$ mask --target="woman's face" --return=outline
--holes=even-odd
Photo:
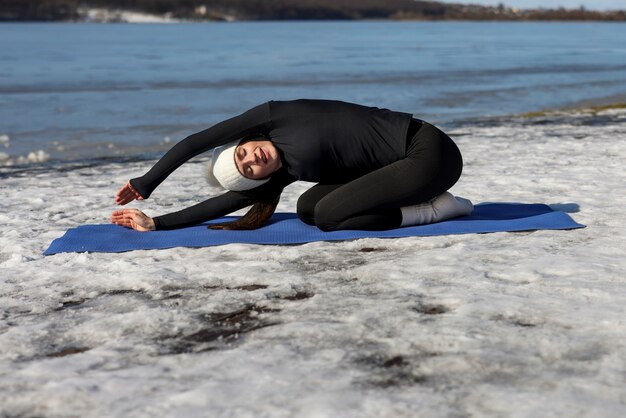
[[[265,140],[261,141],[249,141],[237,146],[235,150],[235,162],[237,167],[241,174],[250,179],[261,179],[267,177],[282,167],[282,162],[275,146],[270,141]]]

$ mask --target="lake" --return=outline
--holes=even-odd
[[[609,100],[626,92],[626,24],[607,23],[322,21],[193,23],[142,25],[131,24],[19,23],[0,24],[0,136],[8,136],[0,145],[0,152],[12,158],[43,149],[54,161],[114,156],[137,156],[161,152],[177,140],[265,101],[301,98],[332,98],[408,112],[445,127],[473,119],[567,106],[588,100]]]

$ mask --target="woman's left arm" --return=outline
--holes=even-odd
[[[220,217],[224,215],[251,205],[254,201],[243,196],[238,196],[232,192],[228,192],[177,212],[172,213],[152,218],[146,215],[138,209],[123,209],[114,211],[110,218],[111,223],[143,232],[158,230],[167,230],[181,228],[194,225],[202,222]]]
[[[274,209],[284,188],[295,181],[295,178],[288,174],[286,170],[283,169],[272,175],[270,181],[254,189],[241,192],[229,191],[221,195],[212,198],[180,211],[160,216],[153,218],[157,230],[174,229],[193,225],[210,220],[218,218],[252,205],[256,203],[273,203]],[[244,216],[243,224],[247,224],[249,217]],[[274,212],[273,208],[269,216]],[[241,223],[232,226],[240,225]]]
[[[229,191],[221,195],[214,197],[192,206],[179,211],[159,216],[153,218],[156,230],[170,230],[195,225],[203,222],[221,217],[256,203],[254,199],[237,192]]]
[[[244,192],[229,191],[182,210],[152,218],[148,217],[136,209],[127,209],[127,211],[136,211],[152,221],[155,230],[168,230],[186,227],[221,217],[259,202],[264,203],[277,203],[283,188],[296,180],[284,170],[280,170],[271,177],[270,181],[254,189]],[[141,231],[153,229],[142,229],[134,228],[130,222],[123,223],[113,222],[124,226],[131,227]],[[139,216],[134,212],[126,212],[127,219],[132,213],[134,217]],[[239,223],[223,229],[233,229]],[[244,216],[245,224],[250,218]],[[277,204],[273,204],[274,209]]]

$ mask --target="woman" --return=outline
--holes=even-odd
[[[253,204],[246,215],[233,222],[210,225],[211,229],[254,229],[264,225],[274,212],[283,188],[295,181],[300,180],[319,183],[301,195],[296,205],[299,219],[324,231],[347,229],[381,230],[434,222],[471,213],[473,206],[469,200],[457,198],[446,192],[459,179],[462,169],[461,154],[452,140],[437,128],[406,113],[338,101],[301,99],[290,101],[270,101],[186,138],[174,146],[143,176],[132,179],[116,193],[116,204],[124,205],[134,200],[147,199],[156,187],[184,162],[201,153],[212,150],[209,174],[211,184],[223,187],[228,192],[178,212],[151,218],[136,209],[113,211],[111,222],[141,231],[181,228],[220,217]]]

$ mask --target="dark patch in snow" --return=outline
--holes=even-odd
[[[202,285],[202,288],[205,289],[211,290],[218,289],[225,289],[225,287],[220,285]]]
[[[104,295],[112,295],[110,296],[119,295],[133,293],[144,293],[144,291],[140,289],[139,290],[135,289],[115,289],[113,290],[108,291],[101,293]]]
[[[521,327],[531,328],[540,325],[538,322],[527,318],[509,317],[499,314],[491,317],[492,320],[497,321],[502,321],[509,324]]]
[[[47,357],[62,357],[75,354],[81,353],[90,350],[90,348],[88,347],[74,347],[70,346],[57,351],[46,354]]]
[[[160,300],[174,299],[178,299],[183,297],[183,294],[180,292],[176,293],[169,293],[160,298]]]
[[[387,248],[381,247],[364,247],[360,249],[359,248],[359,252],[378,252],[387,251]]]
[[[400,356],[395,356],[391,358],[386,360],[382,363],[382,367],[383,367],[387,368],[397,366],[404,366],[408,364],[404,357]]]
[[[247,291],[252,291],[260,289],[265,289],[269,287],[267,285],[253,284],[249,284],[251,285],[246,285],[238,286],[230,288],[231,289],[235,289]]]
[[[154,296],[154,300],[162,300],[175,299],[182,298],[187,288],[174,286],[170,285],[165,285],[160,288],[162,292]]]
[[[55,311],[63,310],[63,309],[76,307],[81,305],[89,299],[77,299],[75,300],[71,300],[60,302],[61,306],[55,308]]]
[[[513,321],[513,324],[518,326],[525,327],[534,327],[538,325],[530,322],[527,322],[523,320],[515,320],[517,321]]]
[[[369,373],[367,377],[355,383],[368,387],[389,388],[393,387],[412,386],[418,384],[422,385],[429,381],[429,376],[416,372],[417,362],[420,358],[438,355],[438,353],[417,353],[411,358],[401,355],[388,356],[383,354],[378,354],[360,357],[356,358],[354,362],[359,366],[366,369]]]
[[[202,315],[203,319],[212,323],[225,324],[238,324],[244,321],[251,320],[258,320],[258,315],[262,313],[279,312],[280,309],[265,307],[254,305],[248,305],[241,309],[236,311],[221,313],[214,313]]]
[[[174,354],[207,351],[222,348],[228,348],[241,341],[243,335],[255,330],[278,324],[278,322],[259,317],[260,314],[277,312],[281,310],[257,305],[248,305],[236,311],[204,314],[199,317],[204,327],[198,331],[187,335],[179,335],[164,339],[161,343],[165,342],[165,346],[161,354]]]
[[[446,313],[450,311],[451,309],[443,305],[437,304],[420,304],[412,309],[417,312],[428,315],[436,315]]]
[[[296,293],[292,295],[286,296],[278,296],[277,299],[286,300],[292,300],[290,301],[297,300],[301,300],[310,298],[314,296],[314,293],[312,293],[305,291],[296,291]]]

